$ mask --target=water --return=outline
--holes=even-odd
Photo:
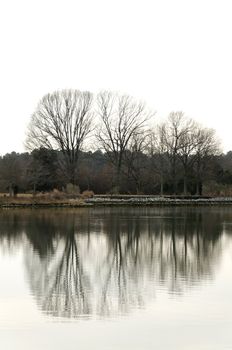
[[[0,214],[0,349],[7,350],[99,349],[103,350],[114,349],[192,349],[197,350],[232,349],[232,208],[98,208],[92,209],[85,208],[73,210],[2,210]]]

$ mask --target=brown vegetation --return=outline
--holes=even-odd
[[[84,203],[83,198],[79,197],[74,198],[74,197],[63,192],[57,190],[53,190],[53,191],[45,193],[38,193],[35,195],[30,193],[26,194],[20,194],[14,197],[12,197],[7,194],[0,193],[0,205],[11,206],[18,206],[17,205],[21,206],[26,205],[24,206],[31,205],[55,205],[76,206],[83,205]]]

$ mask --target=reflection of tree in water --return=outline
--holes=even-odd
[[[180,293],[186,288],[191,287],[199,283],[203,280],[211,278],[214,271],[214,264],[218,262],[218,258],[221,252],[221,247],[219,238],[221,234],[221,227],[214,219],[212,228],[212,221],[208,222],[207,217],[204,217],[201,212],[196,212],[189,215],[184,215],[180,220],[174,211],[170,220],[165,221],[162,228],[160,240],[161,244],[160,255],[161,259],[160,264],[160,282],[163,284],[168,284],[168,287],[171,292]]]
[[[14,228],[25,241],[25,261],[32,293],[36,296],[39,306],[44,312],[55,316],[66,317],[77,317],[89,315],[112,316],[127,313],[132,309],[146,305],[160,287],[174,293],[184,293],[186,289],[212,278],[221,255],[221,248],[222,223],[226,220],[231,220],[232,215],[228,211],[196,209],[161,209],[155,208],[121,209],[117,208],[105,209],[84,209],[76,211],[40,211],[24,213],[22,221],[21,212],[17,212],[18,218],[13,220],[4,220],[9,223],[0,227],[0,245],[3,237],[15,237]]]
[[[36,237],[36,245],[34,245],[34,236],[33,231],[28,235],[34,249],[30,254],[26,253],[26,265],[28,269],[32,291],[37,297],[41,309],[55,316],[70,317],[74,317],[81,314],[88,314],[90,309],[88,303],[88,299],[85,294],[88,289],[88,277],[85,273],[81,261],[79,257],[77,237],[75,234],[75,218],[72,214],[68,221],[63,214],[61,217],[51,217],[48,223],[52,224],[55,218],[55,226],[48,236],[50,237],[49,250],[46,243],[47,227],[45,222],[43,228],[42,240],[43,244],[39,244],[38,235]],[[82,214],[78,218],[78,226],[82,231]],[[43,247],[45,248],[46,254],[44,254]],[[48,226],[51,230],[51,225]]]
[[[42,259],[39,256],[32,253],[26,257],[26,263],[29,273],[31,286],[33,294],[37,295],[38,301],[41,309],[55,316],[70,317],[74,317],[78,315],[88,314],[90,309],[88,296],[85,295],[89,288],[88,276],[86,275],[78,254],[78,247],[75,235],[68,233],[66,238],[60,237],[58,241],[54,241],[53,253]]]
[[[152,209],[122,211],[118,209],[102,210],[84,210],[80,216],[76,213],[62,218],[56,217],[54,232],[50,249],[43,255],[36,245],[37,255],[33,251],[27,255],[26,264],[33,294],[35,294],[42,310],[55,316],[70,317],[77,317],[85,315],[105,315],[112,316],[129,312],[131,309],[143,306],[155,295],[155,291],[161,286],[171,292],[181,293],[207,279],[212,278],[215,266],[221,254],[221,222],[218,216],[214,215],[205,216],[200,210],[187,211],[169,210],[159,211]],[[29,241],[33,243],[33,231]]]
[[[14,252],[19,248],[24,232],[22,229],[22,221],[17,213],[17,211],[12,211],[10,212],[7,210],[0,209],[0,251],[6,253]]]

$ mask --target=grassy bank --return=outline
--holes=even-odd
[[[33,196],[32,194],[21,194],[15,197],[11,197],[5,194],[0,194],[0,208],[27,207],[78,207],[91,204],[86,203],[83,198],[79,197],[77,198],[73,198],[69,196],[51,193],[49,194],[45,194]]]

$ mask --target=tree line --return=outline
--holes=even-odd
[[[214,191],[228,190],[229,186],[232,182],[232,151],[225,154],[221,153],[220,143],[214,130],[202,126],[194,120],[188,117],[181,111],[171,112],[165,121],[152,127],[156,118],[154,112],[148,108],[144,102],[138,101],[130,96],[104,91],[95,96],[89,92],[83,92],[76,90],[62,90],[43,96],[32,116],[27,132],[26,145],[28,152],[20,154],[16,153],[7,154],[0,158],[0,191],[5,192],[8,188],[23,191],[49,191],[55,189],[64,189],[68,183],[79,186],[81,191],[86,190],[92,190],[96,193],[169,194],[192,194],[200,195]]]

